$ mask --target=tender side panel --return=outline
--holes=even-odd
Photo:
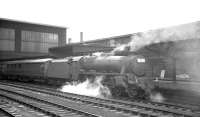
[[[66,79],[70,78],[70,72],[71,70],[70,66],[68,62],[51,62],[47,65],[48,67],[46,68],[48,68],[46,72],[47,77],[52,78],[62,78]]]

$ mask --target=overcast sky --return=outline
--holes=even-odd
[[[0,17],[38,23],[54,25],[62,26],[68,28],[68,32],[67,37],[72,39],[73,42],[78,42],[80,39],[79,32],[83,31],[84,35],[84,40],[91,40],[114,36],[122,35],[132,33],[140,32],[152,29],[171,26],[186,23],[192,22],[200,20],[200,0],[136,0],[0,0]]]

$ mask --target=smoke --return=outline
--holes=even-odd
[[[101,56],[105,53],[101,52],[96,52],[91,54],[94,56]]]
[[[144,47],[149,45],[163,42],[174,41],[184,40],[193,39],[199,39],[200,37],[200,22],[194,22],[194,23],[179,25],[181,26],[176,26],[167,28],[163,28],[156,30],[152,30],[144,32],[137,33],[132,35],[132,39],[131,40],[128,44],[119,46],[115,49],[114,49],[113,53],[123,51],[136,51]]]
[[[81,83],[75,82],[69,83],[65,83],[67,84],[63,86],[60,90],[63,92],[65,92],[77,94],[89,96],[102,98],[106,98],[111,97],[111,93],[109,89],[105,86],[102,85],[103,76],[98,76],[93,80],[95,81],[92,81],[88,79],[85,79],[87,80]]]
[[[116,52],[127,51],[129,51],[125,49],[128,48],[130,44],[131,43],[127,44],[124,44],[119,46],[113,49],[115,50],[111,51],[112,55],[113,54]]]
[[[100,52],[96,52],[91,54],[94,56],[100,57],[105,56],[109,56],[114,55],[110,52],[111,53]]]

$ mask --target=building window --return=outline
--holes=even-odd
[[[15,47],[15,30],[14,29],[4,28],[0,28],[0,50],[7,51],[14,51]]]
[[[108,46],[112,47],[115,47],[116,46],[115,42],[116,41],[112,39],[111,41],[110,39],[110,45]]]
[[[55,47],[58,46],[58,34],[52,33],[39,32],[29,31],[22,31],[22,44],[21,51],[24,52],[33,52],[44,53],[48,53],[48,49],[51,47]]]

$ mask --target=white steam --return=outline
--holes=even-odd
[[[91,54],[94,56],[100,57],[103,56],[110,56],[114,54],[110,53],[100,52],[96,52]]]
[[[72,83],[68,83],[61,88],[61,91],[71,93],[83,95],[96,97],[105,98],[110,97],[111,95],[110,90],[106,87],[102,85],[101,81],[103,80],[103,76],[97,76],[94,81],[91,81],[88,79],[85,81],[81,83],[74,82]]]
[[[113,54],[117,51],[126,51],[126,47],[130,45],[130,43],[126,45],[126,44],[121,45],[113,49],[115,50],[111,51],[112,55]]]
[[[185,40],[192,39],[199,39],[200,37],[200,22],[194,22],[194,23],[179,25],[181,26],[176,26],[168,28],[164,28],[156,30],[152,30],[144,32],[137,33],[132,35],[132,39],[131,40],[128,44],[124,45],[122,45],[118,47],[114,50],[114,52],[121,51],[127,51],[125,47],[130,47],[130,49],[128,51],[138,51],[136,50],[143,48],[141,47],[147,46],[153,44],[164,42],[173,41]]]
[[[161,93],[157,92],[156,93],[152,93],[150,96],[150,99],[155,102],[163,102],[165,99]]]

